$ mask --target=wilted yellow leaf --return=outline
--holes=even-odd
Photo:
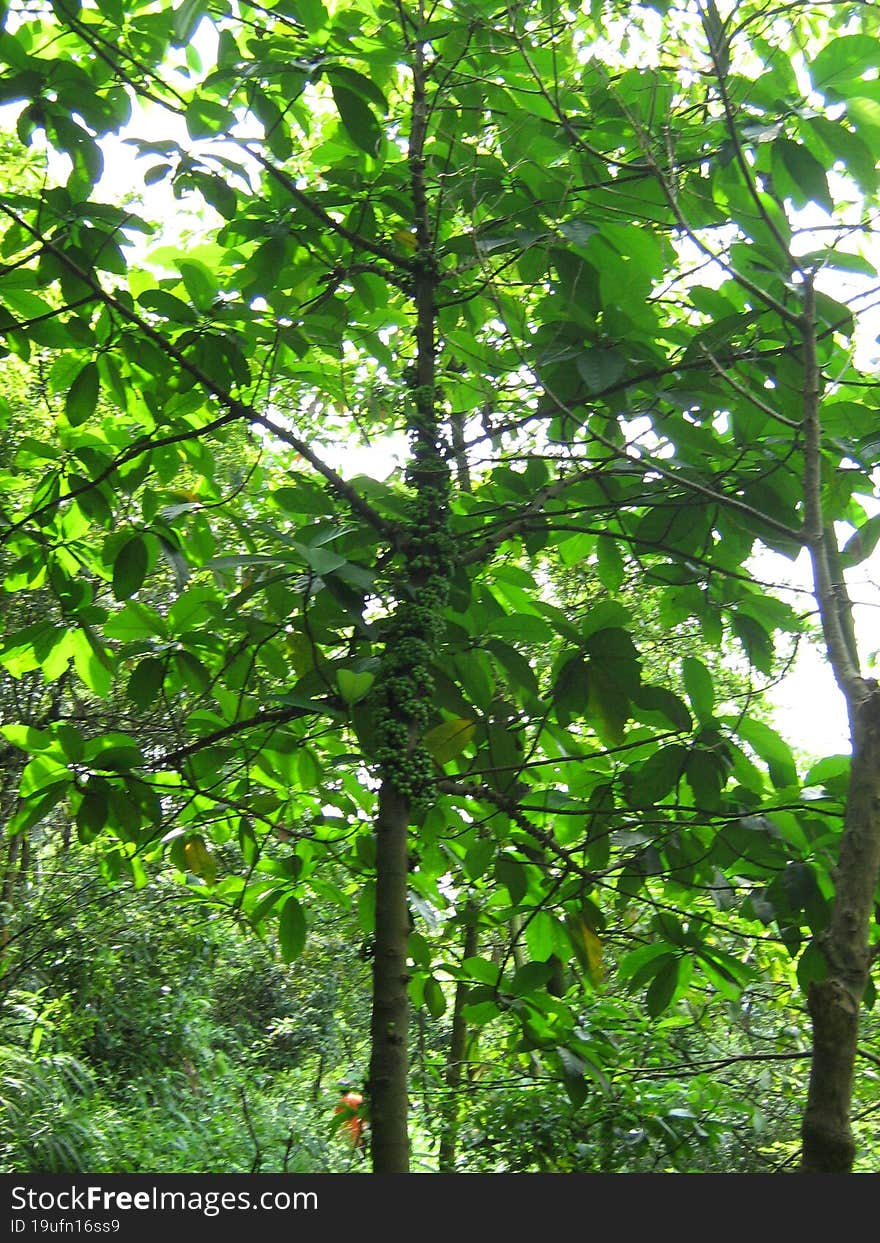
[[[476,727],[474,721],[464,718],[455,718],[432,728],[424,735],[423,744],[438,764],[445,764],[463,751],[474,735]]]

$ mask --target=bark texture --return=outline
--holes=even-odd
[[[374,1173],[405,1173],[409,1171],[408,1114],[408,997],[407,944],[408,940],[407,879],[408,872],[407,837],[409,818],[408,802],[386,782],[381,789],[376,827],[378,868],[377,876],[371,1031],[371,1057],[368,1086],[371,1129],[371,1148]]]
[[[850,1118],[861,1002],[868,979],[871,963],[868,938],[880,868],[880,691],[873,687],[852,712],[853,755],[845,824],[836,876],[836,889],[832,922],[823,943],[828,969],[827,978],[810,986],[809,1007],[813,1029],[813,1053],[808,1098],[802,1126],[803,1172],[845,1173],[851,1171],[856,1153]]]

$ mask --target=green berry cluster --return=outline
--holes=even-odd
[[[428,721],[435,685],[431,670],[442,634],[444,610],[454,567],[454,543],[448,529],[448,508],[451,480],[445,449],[434,407],[435,394],[431,388],[414,388],[408,417],[412,456],[406,478],[412,493],[406,528],[406,560],[398,592],[399,603],[387,631],[385,653],[375,687],[377,738],[376,758],[396,790],[418,810],[430,805],[434,790],[434,763],[419,741]]]

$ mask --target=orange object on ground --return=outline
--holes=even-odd
[[[365,1125],[364,1119],[357,1112],[363,1103],[363,1094],[353,1091],[348,1091],[341,1096],[340,1103],[335,1107],[334,1114],[349,1114],[341,1124],[340,1129],[345,1131],[352,1147],[359,1148],[363,1145],[363,1133]]]

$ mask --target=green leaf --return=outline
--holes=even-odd
[[[566,917],[565,926],[575,954],[581,966],[594,988],[598,988],[604,977],[603,944],[593,927],[592,922],[581,913],[574,913]]]
[[[340,694],[345,702],[350,705],[355,703],[364,698],[369,692],[375,680],[375,675],[369,672],[356,672],[346,669],[338,669],[336,676]]]
[[[612,387],[620,379],[625,369],[626,359],[616,349],[594,349],[578,355],[576,362],[577,370],[583,378],[590,392],[596,394]]]
[[[173,29],[175,40],[178,44],[183,45],[189,43],[197,28],[208,9],[208,0],[183,0],[182,4],[175,10],[173,20]]]
[[[669,955],[663,958],[659,967],[647,991],[646,998],[646,1005],[649,1016],[656,1018],[665,1011],[675,996],[679,981],[680,960],[678,956]]]
[[[187,107],[185,116],[187,129],[191,138],[196,140],[222,133],[232,127],[235,122],[234,114],[226,107],[214,100],[197,96]]]
[[[91,781],[83,796],[76,814],[76,823],[81,842],[90,842],[103,829],[107,821],[109,808],[107,788],[104,780]]]
[[[736,733],[752,747],[759,757],[767,763],[771,779],[777,788],[785,788],[797,785],[797,771],[791,749],[782,737],[768,725],[756,719],[746,716],[736,719]]]
[[[137,300],[139,304],[149,310],[154,311],[173,322],[184,324],[194,324],[198,322],[198,315],[188,304],[175,296],[162,289],[149,289],[142,293]]]
[[[177,635],[184,634],[213,614],[218,604],[217,591],[211,586],[196,586],[182,593],[170,608],[167,615],[167,623],[170,633]]]
[[[174,652],[174,663],[185,685],[197,693],[205,691],[211,685],[211,674],[201,660],[191,652],[185,649],[180,649]]]
[[[6,827],[7,836],[12,837],[20,833],[25,833],[46,818],[53,808],[66,797],[72,787],[70,774],[65,771],[64,780],[58,780],[39,791],[38,795],[23,800],[19,808],[10,819]]]
[[[834,39],[817,53],[809,65],[810,76],[816,89],[823,92],[849,82],[860,82],[867,69],[880,67],[877,39],[873,35],[851,34]]]
[[[812,941],[807,946],[799,958],[797,969],[798,982],[805,993],[809,991],[810,985],[826,979],[828,974],[828,963],[820,947],[816,942]]]
[[[811,200],[831,213],[834,209],[825,169],[808,148],[785,139],[779,139],[773,146],[774,159],[780,156],[786,170],[799,193],[792,196],[796,207],[802,209]]]
[[[334,81],[331,86],[333,96],[343,125],[352,140],[361,150],[374,157],[378,155],[383,139],[383,133],[378,121],[368,105],[360,95]]]
[[[310,34],[316,33],[326,25],[328,20],[328,14],[322,0],[296,0],[295,9],[296,16]]]
[[[531,614],[517,613],[493,619],[487,628],[490,633],[498,637],[529,644],[544,644],[556,638],[554,628],[542,618]]]
[[[596,541],[597,567],[600,580],[607,589],[613,593],[619,589],[623,582],[625,574],[623,559],[616,541],[605,535],[600,535]]]
[[[632,696],[633,702],[642,712],[636,714],[638,719],[650,723],[654,722],[648,718],[658,715],[680,732],[689,732],[693,727],[693,721],[686,705],[676,694],[666,688],[659,686],[642,684]]]
[[[448,1007],[442,987],[433,975],[429,975],[425,981],[423,997],[425,1005],[432,1018],[440,1018]]]
[[[300,956],[305,945],[307,930],[305,915],[301,905],[295,896],[291,895],[286,901],[282,909],[279,920],[278,931],[282,957],[285,962],[292,962]]]
[[[863,522],[845,544],[841,555],[844,565],[848,567],[857,565],[872,555],[880,538],[880,514],[876,514]]]
[[[682,744],[674,744],[658,750],[638,767],[628,770],[625,776],[625,787],[627,800],[632,807],[652,807],[676,787],[683,775],[689,752]]]
[[[556,952],[562,938],[560,936],[561,928],[553,915],[546,911],[538,911],[528,922],[525,929],[525,937],[531,958],[536,962],[544,962]]]
[[[179,267],[184,284],[193,303],[200,311],[208,310],[214,302],[218,292],[216,281],[208,269],[203,264],[190,261],[180,261]]]
[[[141,710],[147,709],[154,701],[163,683],[165,674],[165,662],[154,657],[147,657],[138,664],[130,676],[127,687],[128,698]]]
[[[78,427],[94,414],[98,401],[100,389],[100,380],[97,365],[93,362],[88,362],[81,368],[69,389],[65,401],[65,415],[71,426]]]
[[[122,610],[112,615],[103,626],[105,636],[125,642],[135,641],[150,637],[166,637],[168,632],[164,620],[157,611],[138,601],[129,601]]]
[[[545,962],[529,962],[517,969],[510,987],[510,990],[514,996],[521,997],[530,993],[542,991],[553,974],[553,967],[551,963]]]
[[[682,672],[686,690],[692,706],[697,717],[703,724],[711,719],[714,710],[715,698],[713,679],[707,667],[697,657],[685,657],[682,662]]]
[[[499,854],[495,866],[495,875],[498,882],[507,888],[512,906],[517,905],[525,895],[527,888],[527,879],[524,868],[521,862],[507,852]]]
[[[616,601],[610,601],[606,600],[591,608],[579,627],[581,636],[585,640],[600,630],[625,628],[631,621],[630,612],[624,605]]]
[[[137,534],[125,542],[121,547],[114,560],[113,569],[113,594],[118,601],[127,600],[139,590],[146,576],[148,565],[148,554],[145,540]]]

